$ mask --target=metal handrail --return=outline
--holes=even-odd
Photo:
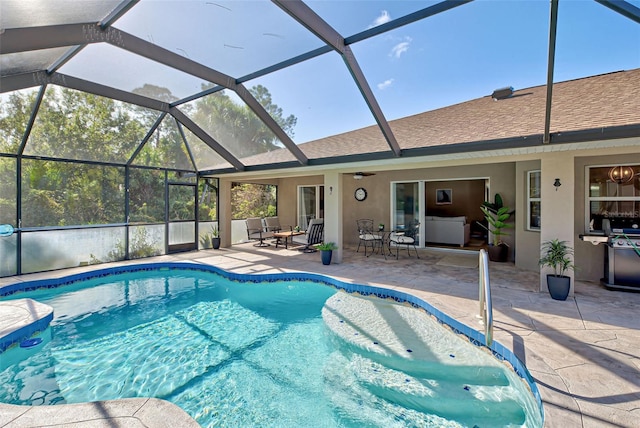
[[[488,253],[482,248],[479,253],[479,294],[480,314],[479,314],[485,327],[485,346],[490,347],[492,343],[493,333],[493,326],[492,303],[489,275],[488,262]]]

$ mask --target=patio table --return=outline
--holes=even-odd
[[[275,245],[277,249],[278,245],[284,244],[286,249],[288,249],[288,244],[290,241],[293,245],[292,238],[294,236],[303,235],[306,233],[302,231],[285,231],[281,232],[277,232],[273,233],[273,237],[276,238]]]

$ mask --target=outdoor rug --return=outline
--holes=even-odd
[[[436,265],[443,266],[459,267],[470,268],[478,268],[478,255],[447,255],[437,262],[436,261]]]

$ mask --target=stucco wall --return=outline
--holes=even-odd
[[[516,201],[515,205],[516,209],[515,216],[515,245],[516,243],[515,262],[519,268],[535,271],[539,270],[538,262],[540,254],[540,231],[527,231],[527,172],[535,170],[540,170],[541,164],[538,159],[533,161],[522,161],[516,163]]]
[[[297,190],[300,185],[324,185],[324,175],[316,175],[311,176],[279,179],[277,183],[278,187],[278,205],[277,209],[278,215],[281,225],[286,226],[297,226]]]

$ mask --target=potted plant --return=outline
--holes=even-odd
[[[509,207],[503,205],[502,199],[499,194],[495,194],[495,203],[485,202],[480,208],[483,212],[487,225],[478,222],[478,224],[487,230],[492,236],[492,243],[487,250],[491,261],[502,262],[506,262],[508,258],[508,245],[502,240],[502,236],[509,236],[503,229],[513,226],[506,223],[509,219],[512,213]]]
[[[211,238],[213,249],[219,249],[220,247],[220,243],[219,230],[217,226],[212,226],[211,229]]]
[[[385,227],[386,226],[382,223],[379,223],[378,226],[378,230],[380,231],[384,231]]]
[[[539,263],[542,267],[546,266],[550,267],[554,270],[554,274],[547,274],[547,284],[549,292],[552,298],[556,300],[566,300],[570,290],[571,278],[564,273],[575,268],[572,262],[573,249],[568,245],[566,241],[561,241],[557,239],[553,239],[542,244],[541,251],[541,256]]]
[[[332,255],[332,251],[338,248],[335,243],[331,242],[324,242],[317,245],[315,248],[321,252],[321,258],[323,265],[328,265],[331,263]]]

